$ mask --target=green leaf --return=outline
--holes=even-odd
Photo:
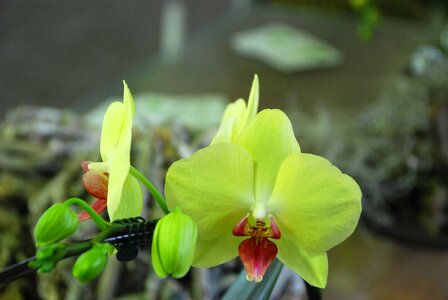
[[[282,269],[283,265],[280,261],[276,259],[272,263],[269,269],[263,279],[262,282],[258,283],[254,289],[250,294],[249,299],[259,299],[264,300],[264,299],[268,300],[269,299],[277,281]]]
[[[275,259],[272,263],[265,275],[262,281],[258,283],[247,281],[246,276],[246,271],[244,270],[241,271],[234,283],[228,290],[222,299],[223,300],[232,300],[237,299],[241,300],[246,299],[269,299],[273,289],[274,288],[283,266],[283,265],[279,260]]]
[[[237,277],[233,284],[232,285],[227,291],[225,295],[223,296],[222,300],[228,300],[241,299],[239,300],[247,299],[256,286],[257,284],[258,283],[252,281],[248,281],[246,278],[246,271],[243,269]],[[265,274],[266,277],[269,274]]]

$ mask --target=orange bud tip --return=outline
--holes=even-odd
[[[84,174],[82,179],[84,187],[89,194],[97,198],[103,199],[107,199],[108,187],[108,173],[101,173],[93,170],[89,170]]]

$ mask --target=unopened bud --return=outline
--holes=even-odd
[[[45,212],[40,218],[37,223],[35,227],[34,234],[37,246],[40,247],[54,243],[59,241],[73,234],[76,230],[79,222],[76,213],[67,207],[60,203],[52,205],[49,209],[48,208]]]
[[[73,276],[80,281],[84,282],[92,280],[99,276],[106,266],[109,249],[112,245],[104,244],[95,244],[91,249],[79,256],[74,265],[72,271]]]
[[[190,217],[182,212],[178,207],[176,209],[164,217],[157,223],[153,237],[152,248],[152,261],[154,270],[158,276],[164,278],[171,274],[175,278],[181,278],[188,272],[193,261],[197,237],[197,229],[196,225]]]

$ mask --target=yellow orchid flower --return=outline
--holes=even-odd
[[[265,272],[272,261],[276,257],[312,285],[321,288],[325,287],[328,270],[327,251],[347,238],[355,230],[361,211],[361,191],[356,182],[322,157],[301,152],[288,117],[281,110],[264,110],[256,114],[258,103],[258,77],[254,78],[247,108],[243,100],[238,100],[227,108],[217,134],[211,145],[200,150],[188,158],[177,161],[168,170],[165,189],[169,209],[180,207],[184,213],[189,215],[198,226],[198,234],[194,265],[200,267],[212,267],[228,261],[239,254],[246,269],[248,280],[261,281]]]
[[[105,209],[107,204],[107,210],[111,221],[118,219],[137,216],[141,214],[142,208],[142,191],[139,182],[133,175],[129,173],[130,167],[130,156],[132,132],[132,121],[135,109],[133,97],[126,83],[124,82],[124,89],[123,102],[116,101],[110,104],[105,114],[103,121],[100,146],[100,151],[102,162],[83,162],[82,166],[85,173],[83,177],[83,182],[87,191],[98,199],[91,206],[98,212]],[[88,218],[86,214],[80,214],[80,220]]]

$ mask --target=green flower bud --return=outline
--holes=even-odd
[[[157,223],[153,237],[152,248],[152,261],[154,270],[159,277],[166,278],[168,274],[176,278],[181,278],[188,272],[193,260],[197,237],[197,226],[188,215],[183,214],[179,207],[164,217]]]
[[[40,218],[37,223],[35,227],[34,234],[37,246],[39,247],[51,244],[59,241],[71,235],[76,231],[79,221],[75,212],[70,209],[62,204],[58,203],[51,206]]]
[[[46,261],[42,263],[41,264],[38,269],[37,272],[42,274],[43,273],[48,273],[52,271],[56,266],[56,263],[52,261]]]
[[[107,244],[95,244],[91,249],[79,256],[74,265],[72,271],[73,276],[79,280],[79,281],[84,282],[92,280],[99,276],[104,269],[106,265],[107,261],[108,252],[111,246]]]

